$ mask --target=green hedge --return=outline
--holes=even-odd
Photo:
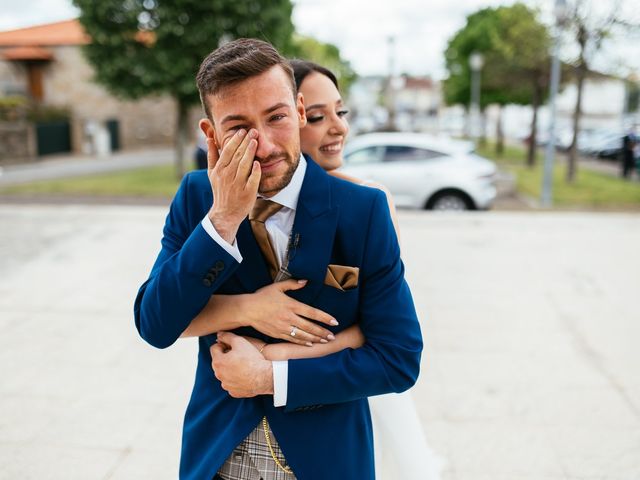
[[[7,121],[11,122],[24,120],[36,123],[43,123],[63,120],[68,122],[71,117],[70,109],[65,107],[45,105],[41,105],[31,102],[27,98],[20,96],[9,96],[5,97],[0,97],[0,121]]]

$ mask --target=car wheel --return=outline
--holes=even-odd
[[[438,193],[427,203],[427,208],[437,211],[463,211],[472,209],[473,207],[470,200],[461,192],[450,191]]]

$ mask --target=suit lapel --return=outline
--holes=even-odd
[[[309,281],[305,288],[288,293],[293,297],[306,304],[312,304],[322,288],[331,256],[338,217],[338,208],[331,205],[331,193],[329,176],[307,156],[307,169],[300,194],[294,223],[292,231],[288,270],[295,279],[305,279]]]

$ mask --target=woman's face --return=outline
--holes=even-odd
[[[344,142],[349,130],[349,126],[345,116],[349,112],[344,106],[339,91],[328,77],[318,72],[312,72],[302,82],[299,89],[303,96],[307,119],[307,125],[300,130],[301,151],[310,155],[324,170],[333,170],[342,165]]]

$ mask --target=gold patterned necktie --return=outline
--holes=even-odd
[[[249,216],[249,220],[255,237],[259,247],[267,263],[272,279],[275,279],[279,269],[275,250],[271,242],[264,222],[284,206],[266,199],[261,198],[257,198],[253,208]],[[262,418],[262,424],[266,441],[271,455],[277,467],[286,473],[292,473],[291,467],[283,465],[277,457],[272,445],[270,436],[268,432],[268,422],[266,416]]]
[[[257,198],[253,208],[249,216],[251,227],[259,247],[267,263],[272,279],[275,279],[279,268],[276,254],[266,229],[265,222],[268,218],[280,210],[283,206],[279,204],[269,200],[261,198]]]

